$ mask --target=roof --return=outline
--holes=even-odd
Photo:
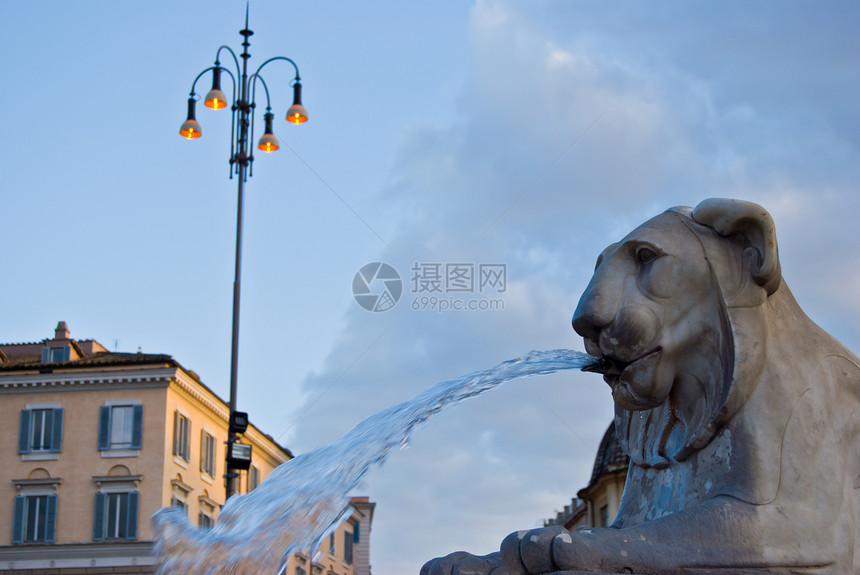
[[[629,466],[629,458],[618,441],[614,422],[612,422],[607,429],[598,447],[590,480],[588,486],[578,491],[576,498],[572,499],[571,504],[565,506],[563,511],[557,512],[556,517],[544,521],[544,526],[553,525],[560,525],[568,528],[573,527],[586,512],[587,506],[585,501],[592,498],[588,491],[596,485],[601,478],[609,474],[616,474],[620,472],[626,472]]]
[[[591,477],[589,487],[595,484],[601,476],[611,472],[627,469],[629,462],[629,457],[622,449],[620,444],[617,439],[616,427],[613,421],[609,426],[604,435],[601,441],[597,452]]]
[[[41,363],[41,355],[26,355],[15,357],[9,357],[8,361],[0,362],[0,371],[7,371],[28,370],[59,367],[67,367],[71,368],[84,367],[154,364],[166,364],[179,367],[179,364],[168,354],[154,354],[111,352],[98,352],[91,355],[62,362]]]

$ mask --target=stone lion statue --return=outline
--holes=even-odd
[[[675,207],[643,224],[599,256],[595,272],[574,313],[573,327],[584,339],[587,352],[604,360],[604,379],[611,388],[616,410],[615,423],[618,437],[631,460],[619,512],[612,526],[569,532],[557,526],[510,534],[502,543],[500,552],[479,558],[462,552],[430,561],[420,570],[422,575],[459,574],[530,575],[570,571],[643,574],[859,574],[860,565],[860,360],[803,313],[781,275],[774,224],[767,211],[754,203],[728,199],[708,199],[695,208]]]

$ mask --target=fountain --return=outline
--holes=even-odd
[[[860,360],[804,315],[782,278],[773,220],[761,206],[737,200],[710,199],[693,208],[673,208],[647,222],[604,251],[574,314],[573,324],[590,355],[563,350],[539,352],[433,386],[412,399],[370,416],[333,444],[304,454],[277,468],[253,493],[229,499],[212,531],[193,530],[181,510],[165,508],[154,516],[162,573],[210,574],[277,573],[292,552],[317,548],[327,532],[342,520],[350,493],[370,469],[437,412],[513,379],[568,369],[585,369],[602,373],[615,401],[617,436],[631,462],[618,516],[610,527],[569,532],[557,526],[513,533],[502,541],[500,551],[480,558],[461,551],[426,563],[421,575],[520,575],[592,573],[685,574],[860,574]]]
[[[231,497],[221,511],[217,524],[210,531],[191,527],[184,511],[177,508],[163,508],[153,516],[157,540],[155,551],[160,557],[159,574],[187,573],[196,575],[265,574],[277,575],[289,556],[296,552],[317,549],[327,534],[343,520],[349,505],[349,497],[373,465],[382,463],[392,448],[404,445],[414,431],[435,414],[464,400],[480,395],[510,380],[571,369],[599,369],[607,364],[594,357],[575,351],[556,350],[544,352],[533,352],[521,358],[504,362],[495,367],[436,384],[413,398],[368,417],[334,443],[303,454],[278,467],[251,493]]]
[[[421,575],[519,575],[591,573],[686,574],[860,574],[860,359],[805,316],[782,277],[774,224],[767,211],[752,202],[712,198],[694,208],[673,208],[645,223],[600,254],[595,272],[574,313],[573,324],[590,354],[603,359],[604,378],[613,393],[616,433],[631,462],[617,518],[610,527],[568,531],[556,526],[514,533],[503,540],[499,552],[480,558],[461,551],[426,563]]]

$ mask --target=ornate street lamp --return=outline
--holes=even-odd
[[[228,436],[225,481],[227,499],[237,492],[236,480],[239,476],[238,470],[246,468],[251,456],[247,449],[233,449],[244,427],[232,424],[244,414],[236,411],[241,267],[244,184],[253,173],[252,166],[254,159],[251,143],[254,137],[254,118],[256,88],[258,81],[263,87],[266,95],[265,130],[257,146],[263,152],[272,152],[280,148],[272,127],[273,117],[268,88],[260,72],[270,62],[282,60],[290,63],[296,72],[291,84],[293,88],[293,103],[287,112],[286,119],[289,123],[300,124],[306,122],[309,117],[301,102],[301,86],[298,68],[292,59],[281,56],[273,57],[263,62],[254,73],[248,75],[249,39],[253,33],[248,27],[248,9],[246,5],[246,17],[245,28],[239,32],[243,37],[241,63],[233,50],[225,44],[218,48],[214,65],[201,71],[193,82],[188,103],[188,115],[179,132],[184,138],[193,139],[201,137],[202,130],[195,116],[196,101],[200,98],[195,91],[197,81],[211,70],[212,76],[212,87],[204,99],[204,105],[214,110],[224,109],[229,105],[232,111],[231,130],[230,177],[237,176],[238,184],[238,197],[235,272],[233,302],[230,388],[230,426]],[[232,97],[228,99],[221,88],[222,71],[232,79]],[[225,50],[231,55],[235,65],[235,73],[220,63],[221,50]],[[247,462],[235,455],[240,452],[247,455]]]

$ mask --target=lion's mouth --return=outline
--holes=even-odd
[[[598,373],[604,375],[619,375],[629,363],[623,362],[611,357],[597,357],[595,363],[582,368],[582,371],[587,372]]]
[[[599,358],[599,362],[593,366],[583,370],[597,373],[601,373],[604,377],[604,381],[614,388],[620,379],[625,370],[641,361],[654,357],[662,352],[662,347],[659,347],[654,350],[643,355],[631,361],[624,361],[618,358],[611,356],[606,356]]]

